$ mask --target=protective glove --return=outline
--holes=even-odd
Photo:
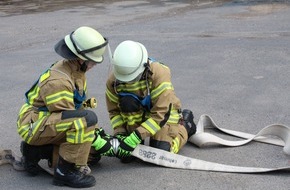
[[[96,138],[98,136],[100,136],[104,139],[109,140],[113,138],[114,137],[110,135],[105,133],[104,129],[103,128],[99,128],[95,130],[95,134]]]
[[[94,147],[94,148],[99,155],[104,156],[114,157],[115,155],[114,150],[110,142],[111,136],[106,134],[102,128],[101,129],[97,129],[95,133],[96,137],[92,143],[92,147]]]
[[[142,140],[141,137],[140,133],[137,131],[135,131],[130,134],[130,135],[126,137],[121,140],[120,139],[120,144],[117,150],[117,152],[116,156],[121,159],[131,156],[131,154],[137,146],[137,145],[141,143]]]
[[[120,141],[124,140],[127,136],[128,135],[122,134],[118,134],[114,136]]]

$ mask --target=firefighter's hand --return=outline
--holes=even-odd
[[[114,138],[116,138],[120,141],[124,140],[127,136],[128,135],[122,134],[118,134],[114,136],[116,137]]]
[[[120,139],[120,144],[117,150],[117,155],[115,156],[121,159],[124,158],[131,156],[132,153],[137,146],[137,145],[141,143],[141,136],[138,131],[134,131],[128,136],[122,139]]]
[[[104,156],[114,157],[115,155],[114,150],[110,142],[111,138],[110,135],[105,134],[104,130],[102,129],[96,129],[95,135],[96,135],[95,139],[92,143],[92,147],[94,147],[94,148],[99,155]]]

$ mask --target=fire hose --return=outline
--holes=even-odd
[[[282,147],[285,154],[290,156],[290,129],[288,126],[277,124],[270,125],[262,129],[255,135],[218,127],[209,115],[202,115],[201,116],[197,124],[197,132],[187,140],[200,148],[214,145],[218,145],[232,147],[242,146],[254,141],[271,144]],[[143,145],[138,145],[133,152],[132,155],[146,162],[170,168],[206,171],[224,172],[235,173],[262,173],[278,171],[290,171],[290,165],[271,168],[255,167],[246,167],[229,165],[206,161],[177,154],[175,154],[159,149]],[[12,150],[0,150],[0,165],[5,164],[11,164],[15,170],[23,170],[23,167],[21,157],[17,156]],[[208,129],[215,129],[225,134],[241,138],[244,140],[231,141],[223,139],[207,132]],[[116,139],[111,142],[116,150],[119,144]]]
[[[283,150],[285,154],[290,155],[290,128],[286,126],[276,124],[267,126],[261,130],[255,135],[250,134],[237,131],[230,130],[218,127],[211,118],[207,115],[202,115],[199,120],[197,126],[197,130],[196,134],[189,138],[189,141],[199,147],[204,147],[214,145],[219,145],[233,147],[241,146],[246,144],[252,141],[256,141],[275,145],[284,147]],[[166,167],[184,169],[192,170],[211,171],[221,172],[238,173],[261,173],[277,171],[290,171],[290,165],[272,168],[246,167],[235,166],[206,161],[175,154],[165,151],[151,147],[142,145],[138,145],[136,149],[134,150],[133,155],[143,161]],[[209,128],[215,129],[226,134],[242,138],[246,140],[231,141],[225,140],[209,133],[205,132],[205,129],[211,129]],[[272,136],[275,136],[279,138],[273,138]],[[271,136],[271,138],[266,136]]]

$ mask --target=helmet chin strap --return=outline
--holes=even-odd
[[[84,61],[81,65],[80,70],[84,72],[88,71],[87,70],[88,64],[89,61]]]

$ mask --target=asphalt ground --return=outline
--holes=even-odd
[[[82,4],[69,1],[52,6],[28,4],[2,4],[0,11],[0,90],[0,144],[2,149],[11,149],[20,154],[19,145],[21,140],[17,133],[16,122],[19,109],[24,101],[24,94],[41,73],[57,60],[62,59],[53,51],[53,46],[58,40],[78,27],[84,25],[94,27],[109,39],[112,50],[121,42],[128,39],[141,42],[146,46],[150,56],[166,64],[171,68],[172,80],[177,95],[181,100],[184,108],[193,109],[196,123],[201,114],[209,114],[220,127],[254,134],[267,125],[278,123],[286,125],[290,124],[290,95],[289,77],[290,47],[290,5],[288,1],[236,1],[212,1],[88,1]],[[140,162],[121,164],[118,159],[104,157],[97,166],[92,168],[92,174],[96,177],[97,185],[90,189],[175,189],[289,189],[290,180],[288,172],[277,172],[266,174],[240,174],[187,170],[171,169]],[[290,157],[284,154],[281,147],[254,142],[244,146],[235,148],[215,147],[202,149],[188,143],[179,154],[208,161],[240,166],[265,167],[290,166]],[[52,177],[45,173],[33,178],[28,176],[23,172],[17,172],[9,164],[0,167],[0,190],[13,189],[41,190],[50,189],[69,189],[65,187],[52,186]],[[98,98],[98,106],[95,110],[99,119],[99,123],[108,133],[112,133],[105,105],[105,82],[111,67],[107,55],[103,64],[97,66],[88,73],[88,81],[89,95]],[[221,136],[231,140],[238,139]]]

